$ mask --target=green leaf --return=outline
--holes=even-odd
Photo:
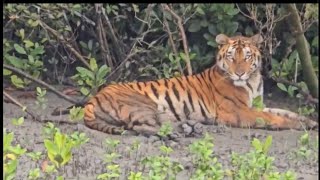
[[[93,41],[91,40],[89,40],[88,45],[88,49],[91,50],[92,50],[92,45]]]
[[[39,25],[39,20],[34,20],[36,21],[33,21],[30,23],[31,27],[35,27]]]
[[[57,153],[58,150],[56,145],[51,141],[47,139],[45,139],[44,142],[44,144],[48,152],[49,154],[49,152],[52,153]]]
[[[300,141],[301,145],[305,145],[309,144],[309,135],[310,134],[306,133],[304,134],[300,137]]]
[[[217,29],[215,25],[211,24],[208,25],[208,30],[211,34],[212,35],[216,36],[217,34]]]
[[[93,58],[91,58],[90,61],[90,69],[93,71],[95,71],[98,67],[95,59]]]
[[[31,64],[34,64],[34,57],[30,55],[28,55],[28,59]]]
[[[181,52],[179,54],[182,59],[185,60],[186,60],[186,56],[185,53]]]
[[[277,83],[277,86],[283,91],[287,92],[287,89],[283,83]]]
[[[239,13],[239,10],[236,8],[232,8],[234,9],[229,9],[227,12],[228,15],[233,16]]]
[[[191,32],[198,32],[201,28],[201,24],[200,26],[199,22],[198,22],[194,21],[196,22],[191,23],[189,27],[188,26],[188,31]]]
[[[92,81],[94,79],[94,75],[93,72],[85,68],[81,67],[76,67],[76,69],[80,74],[80,75],[82,78],[87,77],[89,77]]]
[[[16,87],[20,88],[24,88],[24,84],[23,80],[16,76],[17,75],[12,75],[11,77],[11,81]]]
[[[106,65],[104,65],[100,67],[98,71],[96,76],[98,81],[99,81],[105,78],[105,77],[110,70],[110,68]]]
[[[260,96],[262,95],[258,96],[253,99],[252,106],[253,107],[260,111],[263,110],[264,106],[263,99],[262,101],[262,96]]]
[[[24,119],[23,115],[22,117],[18,118],[19,119],[14,118],[12,121],[13,124],[17,126],[21,125],[22,123],[23,125]]]
[[[256,150],[261,152],[262,150],[262,145],[260,141],[258,139],[254,138],[251,144],[252,144],[252,145],[255,149]]]
[[[196,9],[196,12],[200,14],[201,15],[205,15],[205,13],[202,8],[198,6]]]
[[[237,22],[233,22],[228,26],[227,30],[228,28],[228,34],[232,35],[233,34],[238,30],[239,23]]]
[[[23,40],[25,36],[25,32],[24,29],[20,29],[19,33],[22,40]]]
[[[26,149],[20,147],[19,143],[18,145],[14,147],[10,147],[10,151],[15,154],[17,155],[21,155],[25,153],[26,151]]]
[[[34,45],[34,44],[32,41],[28,40],[24,40],[23,42],[25,43],[25,47],[28,48],[35,46]]]
[[[44,53],[45,51],[44,50],[44,46],[39,46],[37,47],[30,52],[30,55],[34,56],[35,58],[35,56],[40,54],[40,55]]]
[[[17,44],[14,44],[14,47],[17,52],[21,54],[26,54],[26,52],[24,48]]]
[[[3,69],[3,76],[7,76],[12,74],[12,71],[5,69]]]
[[[271,146],[272,142],[272,137],[270,134],[266,139],[264,144],[263,151],[266,155],[267,154]]]
[[[298,89],[297,87],[289,85],[288,89],[288,93],[290,97],[293,97],[294,95],[294,91]]]
[[[87,96],[90,92],[87,88],[83,87],[81,87],[80,91],[83,95]]]
[[[81,44],[79,45],[86,49],[88,49],[88,48],[87,44],[82,41],[78,42]]]
[[[64,180],[64,177],[62,176],[58,176],[56,180]]]
[[[24,62],[20,59],[14,56],[6,55],[8,56],[5,56],[11,64],[15,67],[20,69],[24,67]]]
[[[11,145],[12,139],[13,141],[14,133],[12,132],[7,134],[6,130],[4,128],[4,136],[3,141],[4,139],[3,144],[3,151],[6,152]]]

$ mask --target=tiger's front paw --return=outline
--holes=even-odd
[[[194,137],[202,136],[203,134],[204,129],[203,124],[200,124],[202,123],[195,121],[191,120],[181,125],[182,131],[183,134],[187,136],[196,136]]]

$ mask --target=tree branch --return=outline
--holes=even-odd
[[[123,57],[122,49],[121,48],[118,40],[113,29],[113,28],[107,15],[105,12],[105,7],[104,9],[103,4],[97,3],[96,2],[95,6],[101,8],[101,11],[103,15],[106,22],[107,27],[109,28],[108,31],[110,32],[111,36],[110,35],[111,40],[115,47],[113,48],[114,50],[117,62],[118,62],[122,61]]]
[[[49,90],[51,91],[60,97],[72,103],[77,105],[80,104],[84,104],[80,102],[79,102],[68,96],[62,93],[57,90],[52,86],[38,79],[33,78],[32,76],[22,71],[21,70],[6,64],[3,64],[3,67],[16,73],[24,77],[41,85],[45,87]]]
[[[53,120],[45,119],[41,119],[41,117],[27,108],[27,107],[23,105],[17,100],[7,93],[8,92],[3,91],[3,95],[7,98],[8,98],[10,102],[19,107],[26,110],[23,110],[33,118],[33,120],[34,120],[38,122],[44,123],[51,122],[55,123],[72,124],[77,124],[79,123],[75,122],[60,120]]]
[[[170,13],[177,21],[178,26],[181,34],[183,44],[184,52],[186,56],[186,60],[185,58],[188,74],[188,75],[192,75],[192,69],[190,61],[189,52],[188,46],[184,29],[182,23],[182,19],[166,4],[162,4],[162,7]]]
[[[113,62],[110,56],[109,48],[106,36],[106,34],[105,30],[103,26],[101,12],[102,14],[102,10],[101,7],[97,4],[95,4],[96,12],[98,14],[97,21],[97,29],[96,29],[98,33],[98,37],[102,52],[102,58],[108,62],[104,62],[112,69],[114,68]]]
[[[296,47],[300,57],[303,74],[304,79],[313,97],[318,98],[318,79],[312,65],[310,51],[308,43],[303,33],[300,16],[299,17],[298,11],[295,4],[283,4],[284,9],[291,15],[287,17],[287,18],[290,31],[295,35],[296,45]]]
[[[65,45],[78,59],[83,62],[83,64],[87,66],[87,68],[90,68],[90,66],[87,61],[83,58],[81,54],[74,49],[64,38],[62,34],[61,36],[57,31],[53,29],[45,23],[42,21],[40,21],[40,25],[45,29],[47,30],[55,36],[56,36],[57,39],[61,41],[61,42],[65,44]]]
[[[174,54],[176,58],[180,55],[178,53],[172,37],[172,34],[170,30],[168,22],[165,16],[164,15],[164,9],[162,5],[163,13],[163,22],[165,23],[163,23],[165,27],[169,37],[169,41],[172,48]],[[180,62],[178,62],[178,67],[180,71],[181,74],[184,74]]]

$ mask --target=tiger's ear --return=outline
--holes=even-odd
[[[259,34],[257,34],[251,37],[250,38],[251,42],[256,43],[254,44],[259,44],[263,42],[263,37]]]
[[[216,36],[216,41],[219,45],[226,44],[229,42],[229,37],[223,34],[220,34]]]

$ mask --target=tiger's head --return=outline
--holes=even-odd
[[[225,72],[232,81],[235,86],[244,86],[252,74],[253,73],[260,69],[261,65],[261,55],[257,45],[263,42],[262,35],[258,34],[251,37],[245,37],[241,36],[229,37],[223,34],[219,34],[216,38],[216,42],[219,44],[219,50],[216,63],[221,70]]]

